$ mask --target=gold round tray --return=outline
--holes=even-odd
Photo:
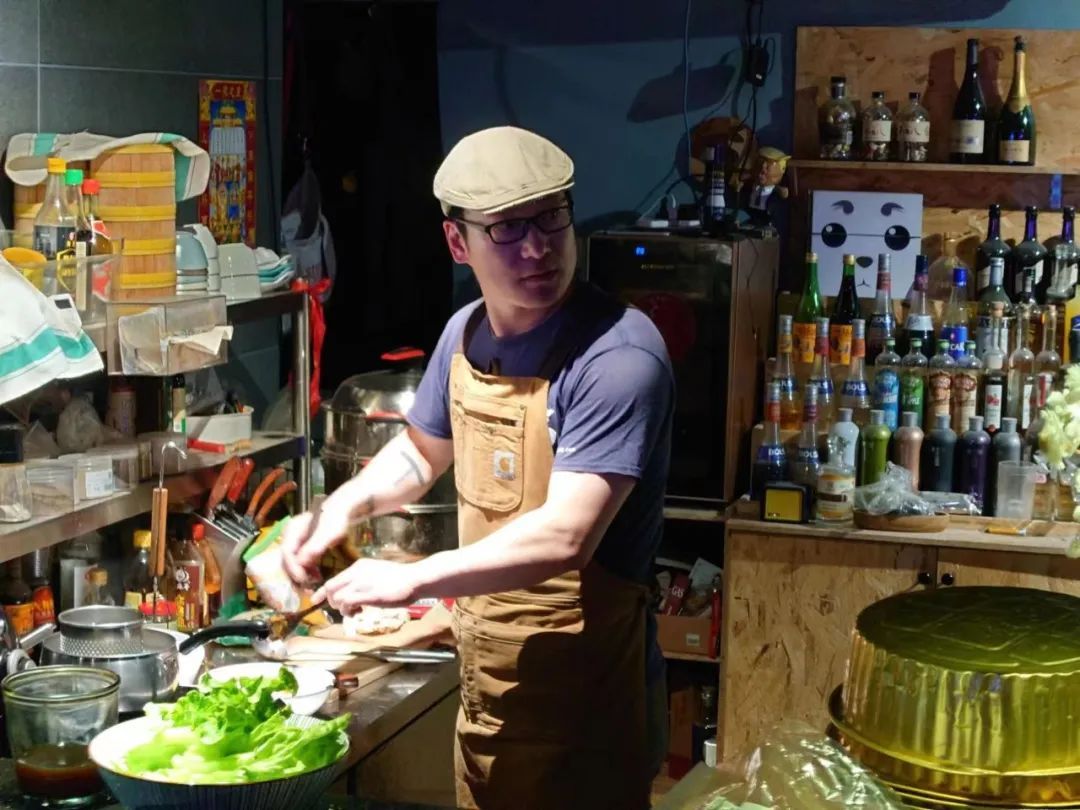
[[[1080,771],[1064,769],[1026,772],[999,772],[951,767],[898,752],[882,750],[846,723],[843,714],[842,687],[837,687],[830,697],[829,710],[831,721],[849,753],[879,775],[889,786],[914,793],[923,801],[934,803],[958,802],[964,807],[1015,808],[1074,808],[1080,806]]]

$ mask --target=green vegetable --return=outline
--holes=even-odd
[[[130,749],[124,762],[130,775],[188,784],[240,784],[294,776],[332,764],[346,752],[348,741],[345,730],[351,717],[347,714],[303,729],[286,723],[292,712],[274,693],[296,694],[296,677],[283,667],[276,677],[242,678],[218,682],[205,675],[197,688],[172,704],[148,704],[145,712],[161,726],[150,741]]]

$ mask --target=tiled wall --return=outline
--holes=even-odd
[[[251,79],[257,82],[257,243],[274,247],[276,239],[275,201],[281,197],[282,0],[0,0],[0,151],[13,133],[41,131],[68,132],[86,129],[95,133],[123,135],[144,131],[167,131],[197,139],[198,81],[203,78]],[[266,322],[241,329],[233,346],[237,362],[229,370],[259,409],[278,386],[277,323]],[[11,188],[0,183],[0,215],[10,227]],[[194,200],[180,204],[179,222],[196,221]]]

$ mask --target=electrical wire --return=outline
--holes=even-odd
[[[692,0],[687,0],[686,4],[684,24],[683,56],[684,66],[682,112],[686,142],[686,158],[685,177],[691,174],[692,155],[691,139],[688,112],[688,105],[690,70],[690,28],[692,4]]]

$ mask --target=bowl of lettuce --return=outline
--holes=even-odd
[[[197,688],[171,704],[146,704],[145,716],[118,724],[95,736],[88,751],[111,792],[125,808],[219,808],[223,810],[293,810],[314,805],[336,778],[348,749],[348,714],[326,721],[294,714],[281,699],[282,693],[296,693],[296,677],[283,667],[275,675],[215,681],[204,676]]]

